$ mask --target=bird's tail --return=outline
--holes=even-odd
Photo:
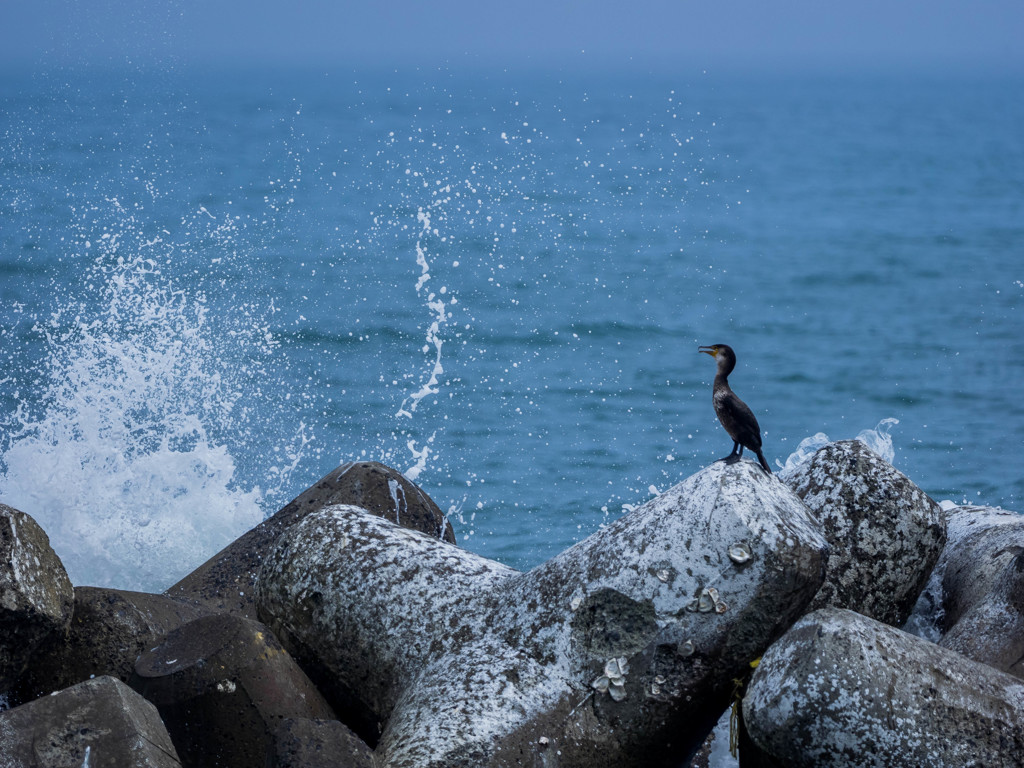
[[[772,473],[768,463],[765,458],[761,450],[757,450],[756,453],[758,459],[761,467],[767,474],[771,475]]]

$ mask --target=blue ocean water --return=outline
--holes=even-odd
[[[743,75],[709,72],[207,71],[181,69],[17,72],[0,83],[0,499],[43,523],[76,583],[163,589],[344,460],[378,459],[404,470],[448,510],[462,546],[521,568],[534,565],[731,450],[710,406],[713,363],[696,346],[728,342],[740,358],[730,382],[760,418],[768,461],[780,466],[807,436],[851,437],[887,419],[897,466],[935,498],[1021,508],[1024,356],[1024,81],[1007,77]]]

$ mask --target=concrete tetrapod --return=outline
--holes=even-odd
[[[161,595],[92,587],[79,587],[74,590],[74,608],[68,632],[53,635],[39,647],[16,690],[16,699],[23,702],[101,675],[110,675],[126,683],[133,673],[136,658],[156,640],[178,626],[204,615],[200,609]]]
[[[260,615],[300,661],[314,666],[337,682],[332,694],[354,696],[383,727],[376,750],[378,764],[389,768],[534,765],[553,766],[678,766],[696,749],[727,704],[735,679],[801,612],[821,584],[826,544],[804,504],[782,483],[746,462],[729,466],[718,462],[529,572],[522,573],[350,506],[334,506],[306,517],[281,537],[260,571],[257,594]]]
[[[828,606],[846,608],[899,627],[909,616],[946,542],[945,522],[941,507],[904,475],[858,440],[833,442],[818,450],[810,459],[782,476],[821,522],[830,547],[824,585],[811,603],[810,610]]]
[[[291,718],[333,719],[333,712],[300,668],[262,624],[229,614],[206,615],[174,630],[159,645],[138,656],[130,685],[157,707],[185,766],[215,765],[221,768],[246,768],[275,764],[268,759],[275,749],[275,733],[282,721]]]
[[[30,515],[0,503],[0,694],[6,694],[28,665],[33,651],[50,637],[62,634],[70,623],[74,595],[72,585],[60,560],[49,544],[49,538]]]
[[[803,617],[763,656],[743,700],[743,715],[750,735],[758,746],[788,768],[899,768],[983,766],[989,768],[1019,766],[1024,749],[1024,681],[849,610],[825,608]]]
[[[972,507],[958,507],[949,512],[950,540],[937,567],[942,569],[943,620],[948,630],[939,641],[939,645],[1024,679],[1024,519],[1020,514],[999,509]]]
[[[401,524],[455,542],[454,533],[445,516],[429,496],[394,469],[378,462],[347,462],[326,475],[273,515],[237,539],[166,591],[167,596],[190,603],[210,612],[227,612],[251,619],[257,618],[252,595],[257,573],[265,553],[285,530],[306,515],[331,504],[355,504]]]
[[[942,621],[944,630],[949,630],[968,612],[983,602],[1015,558],[1024,551],[1024,516],[1017,512],[989,507],[964,506],[947,511],[949,535],[947,545],[936,567],[942,576]]]
[[[58,768],[86,766],[93,768],[182,768],[177,753],[155,707],[126,685],[112,677],[100,676],[13,709],[0,713],[0,766],[7,768]]]

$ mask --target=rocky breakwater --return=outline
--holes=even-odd
[[[345,464],[160,596],[84,587],[72,590],[42,531],[23,513],[0,506],[0,660],[9,711],[0,711],[0,754],[16,766],[226,766],[391,768],[481,766],[685,766],[761,655],[744,699],[743,766],[1019,765],[1023,721],[1015,638],[966,649],[963,638],[980,630],[995,641],[1020,617],[1017,583],[1024,528],[1016,515],[971,508],[952,510],[946,547],[942,513],[916,486],[858,443],[826,445],[805,467],[779,481],[749,462],[716,463],[529,572],[519,572],[455,547],[448,522],[429,498],[395,471],[376,463]],[[931,598],[942,613],[940,646],[898,631],[935,562]]]
[[[940,625],[944,632],[938,644],[968,657],[1020,678],[1024,678],[1024,516],[993,508],[968,506],[954,508],[948,512],[950,542],[936,568],[936,580],[941,579],[941,608]]]
[[[743,702],[744,717],[752,739],[773,758],[759,764],[792,768],[923,766],[1010,768],[1024,763],[1024,681],[850,610],[825,608],[805,616],[766,653],[756,671]]]
[[[742,766],[907,766],[1024,766],[1024,688],[1021,684],[1024,615],[1024,519],[1017,513],[988,508],[958,507],[943,512],[905,477],[877,460],[864,445],[836,443],[823,448],[786,478],[822,522],[832,547],[825,584],[811,605],[813,609],[768,650],[754,673],[741,707],[752,742]],[[924,626],[931,641],[899,630],[931,573],[930,586],[917,605],[916,627]]]
[[[252,765],[255,753],[259,764],[271,767],[371,766],[370,749],[344,726],[267,629],[251,620],[253,587],[263,556],[285,529],[331,502],[356,503],[379,514],[453,541],[453,533],[443,514],[428,497],[396,471],[376,462],[353,462],[338,467],[266,521],[251,530],[162,595],[83,586],[73,589],[45,534],[28,515],[0,504],[0,568],[0,755],[16,766],[153,766]],[[236,738],[241,747],[225,755],[224,741]],[[124,684],[146,693],[146,699]]]
[[[396,525],[352,506],[334,506],[307,517],[282,536],[260,571],[257,600],[260,616],[294,654],[330,684],[331,697],[355,697],[379,732],[376,755],[381,765],[405,768],[535,765],[582,766],[678,765],[699,745],[729,699],[733,680],[796,618],[820,586],[826,545],[805,506],[785,485],[749,463],[711,466],[533,570],[523,573]]]

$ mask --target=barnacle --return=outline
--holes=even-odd
[[[628,671],[628,663],[625,657],[611,658],[605,663],[604,674],[596,678],[590,685],[600,693],[608,692],[613,700],[620,701],[626,697],[625,684],[625,676]]]
[[[737,564],[743,564],[749,561],[752,557],[752,553],[749,545],[745,542],[739,542],[730,546],[728,550],[729,557]]]

